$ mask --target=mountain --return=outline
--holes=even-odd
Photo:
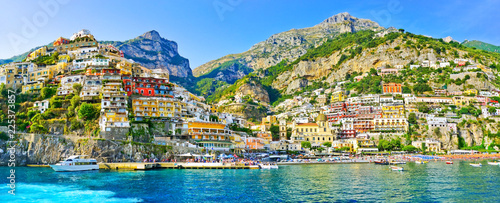
[[[243,82],[256,84],[254,92],[267,91],[270,104],[276,105],[285,99],[321,88],[334,88],[338,82],[348,82],[343,86],[353,94],[382,94],[381,82],[392,82],[403,83],[409,92],[420,94],[435,87],[447,86],[448,91],[459,91],[472,87],[483,89],[490,89],[500,86],[500,81],[495,73],[499,68],[500,54],[492,52],[486,52],[467,47],[452,41],[448,43],[440,39],[436,39],[410,33],[406,33],[402,30],[392,29],[391,33],[384,30],[377,32],[370,30],[359,31],[354,33],[348,32],[339,35],[335,38],[329,38],[322,45],[308,49],[306,53],[294,60],[284,60],[273,66],[253,72],[222,90],[217,91],[209,97],[208,101],[218,102],[220,105],[233,103],[235,95],[246,96],[244,92],[239,91]],[[485,65],[487,69],[485,73],[473,74],[467,81],[449,77],[453,68],[437,70],[430,68],[409,69],[410,64],[420,64],[424,61],[429,60],[435,62],[439,59],[452,62],[457,58],[469,59],[475,63]],[[399,75],[379,76],[381,68],[398,66],[403,65]],[[261,101],[267,103],[267,99],[262,100],[254,94],[248,94],[253,101]],[[365,77],[359,82],[352,79],[361,75]]]
[[[483,42],[475,40],[470,41],[466,40],[462,43],[462,44],[467,47],[471,47],[483,50],[488,51],[499,53],[500,53],[500,46],[498,46]]]
[[[193,74],[189,65],[189,60],[179,55],[178,50],[178,46],[176,42],[162,38],[158,32],[153,30],[133,39],[122,42],[116,41],[109,41],[103,43],[111,44],[124,52],[125,58],[131,59],[150,69],[167,69],[171,75],[179,77],[188,77]]]
[[[376,23],[370,20],[357,18],[352,16],[348,13],[341,13],[327,19],[315,26],[301,29],[294,29],[273,35],[264,41],[256,44],[247,51],[242,53],[228,55],[218,59],[209,62],[200,66],[193,70],[194,77],[199,77],[208,74],[213,75],[217,75],[223,80],[226,78],[242,78],[245,74],[241,74],[250,70],[265,69],[275,65],[284,60],[292,61],[305,54],[310,48],[319,46],[327,40],[332,38],[341,33],[352,32],[363,30],[379,30],[384,29]],[[223,67],[232,67],[237,65],[237,68],[229,71]],[[224,81],[231,83],[231,81]]]

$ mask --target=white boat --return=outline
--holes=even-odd
[[[477,164],[470,163],[470,166],[477,167],[482,167],[482,164],[481,163]]]
[[[259,167],[262,169],[277,169],[279,168],[278,165],[274,164],[259,164]]]
[[[98,170],[99,168],[96,159],[86,159],[82,158],[87,156],[86,155],[74,155],[76,156],[71,156],[65,160],[58,163],[54,165],[50,165],[51,168],[57,172],[70,171],[79,171],[94,170]]]
[[[424,164],[429,162],[426,161],[418,160],[414,162],[417,164]]]
[[[395,160],[389,162],[390,165],[407,164],[406,163],[405,161],[393,161]]]
[[[402,167],[394,166],[390,166],[390,169],[394,171],[402,171],[405,169]]]
[[[500,162],[495,162],[497,161],[493,162],[488,162],[488,165],[496,165],[500,166]]]

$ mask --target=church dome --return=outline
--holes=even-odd
[[[316,121],[319,122],[326,122],[327,120],[327,118],[325,114],[321,113],[317,116]]]

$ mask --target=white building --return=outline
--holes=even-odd
[[[427,120],[427,124],[431,127],[447,127],[447,118],[445,117],[437,117],[434,115],[428,115]]]
[[[57,94],[59,96],[67,95],[72,93],[74,92],[73,87],[74,84],[78,84],[82,85],[83,83],[83,76],[81,75],[71,75],[69,76],[63,77],[61,80],[61,85],[58,89]]]
[[[34,109],[40,111],[42,113],[44,113],[49,107],[49,99],[45,99],[47,100],[37,101],[35,101],[34,104]]]

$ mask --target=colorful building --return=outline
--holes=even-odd
[[[402,92],[402,85],[398,83],[387,83],[383,84],[383,93],[386,94],[401,94]]]
[[[187,115],[183,110],[185,107],[185,103],[173,98],[155,97],[141,97],[132,99],[132,106],[134,113],[135,119],[139,121],[146,119],[144,118],[149,118],[155,120],[162,120],[166,118],[181,118]]]
[[[332,142],[337,137],[333,135],[332,131],[329,127],[327,117],[323,114],[319,114],[316,119],[316,123],[299,123],[294,125],[292,131],[291,139],[298,142],[307,141],[312,142],[310,143],[318,146],[325,142]]]
[[[342,102],[346,100],[347,96],[344,90],[337,90],[333,92],[331,97],[331,101],[329,102],[333,103],[338,102]]]
[[[193,142],[200,147],[204,148],[206,150],[225,151],[229,151],[232,147],[231,137],[233,132],[227,128],[225,124],[213,122],[201,122],[188,122],[188,133]]]

